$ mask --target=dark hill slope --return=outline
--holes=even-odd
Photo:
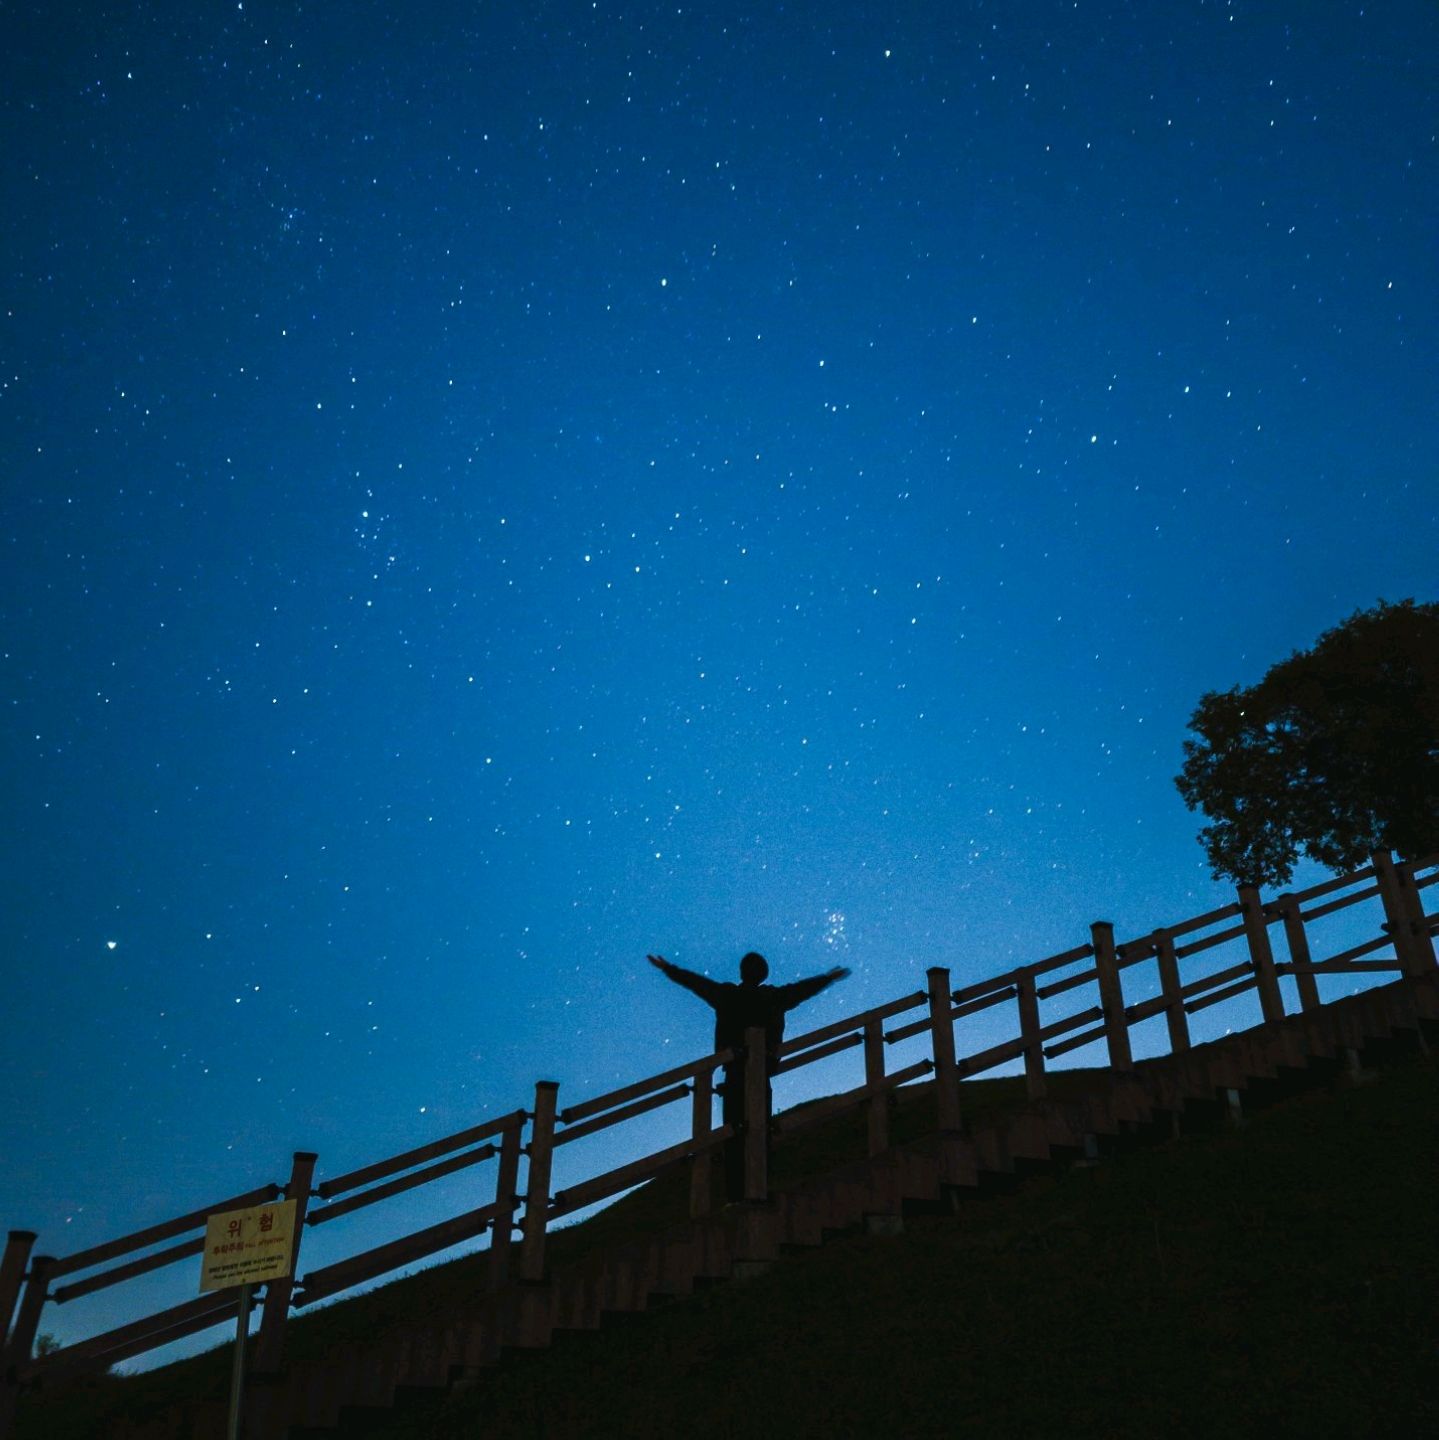
[[[902,1237],[855,1236],[780,1261],[768,1275],[692,1297],[504,1364],[468,1391],[345,1427],[378,1440],[522,1437],[1093,1435],[1413,1435],[1439,1432],[1439,1074],[1433,1059],[1413,1059],[1360,1086],[1312,1091],[1252,1117],[1242,1130],[1192,1136],[964,1201],[961,1218],[909,1216]]]

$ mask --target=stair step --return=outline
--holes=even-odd
[[[1141,1062],[1132,1073],[1109,1076],[1088,1093],[1066,1101],[1043,1100],[966,1134],[933,1135],[814,1178],[762,1205],[736,1205],[593,1259],[543,1285],[518,1286],[478,1303],[474,1312],[450,1323],[419,1326],[275,1385],[267,1394],[276,1440],[292,1426],[318,1433],[348,1432],[354,1417],[389,1407],[407,1394],[475,1384],[506,1352],[543,1350],[557,1334],[579,1334],[739,1274],[764,1270],[786,1249],[813,1249],[835,1232],[851,1231],[877,1217],[885,1230],[901,1227],[905,1206],[936,1206],[979,1183],[981,1176],[1008,1176],[1026,1165],[1050,1163],[1055,1151],[1083,1152],[1097,1137],[1129,1135],[1186,1114],[1222,1120],[1227,1090],[1271,1095],[1341,1066],[1345,1052],[1409,1043],[1439,1020],[1438,977],[1397,990],[1367,992],[1172,1055]],[[190,1408],[186,1421],[194,1437],[223,1434],[223,1418]]]

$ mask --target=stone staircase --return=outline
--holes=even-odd
[[[1120,1145],[1159,1142],[1184,1130],[1234,1123],[1244,1111],[1316,1086],[1362,1080],[1366,1067],[1439,1038],[1439,973],[1389,984],[1175,1054],[1137,1063],[1129,1073],[1100,1072],[1089,1091],[1071,1100],[1040,1099],[960,1133],[933,1134],[805,1181],[761,1204],[738,1205],[587,1259],[537,1285],[514,1285],[455,1314],[390,1334],[322,1365],[253,1385],[246,1432],[255,1440],[296,1440],[364,1429],[364,1418],[416,1394],[476,1384],[510,1352],[543,1350],[562,1334],[595,1330],[609,1317],[651,1309],[657,1302],[758,1273],[791,1248],[820,1246],[831,1235],[864,1226],[879,1233],[900,1228],[906,1208],[942,1209],[962,1216],[964,1192],[1044,1167],[1091,1162]],[[224,1416],[218,1409],[194,1407],[127,1437],[223,1436]]]

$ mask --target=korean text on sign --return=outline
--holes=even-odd
[[[216,1213],[207,1219],[200,1288],[202,1292],[224,1289],[283,1277],[290,1273],[296,1201],[288,1200],[247,1209]]]

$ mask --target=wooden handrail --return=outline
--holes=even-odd
[[[1381,894],[1381,889],[1377,883],[1360,891],[1340,897],[1325,904],[1301,911],[1302,918],[1307,921],[1319,918],[1346,908],[1354,904]]]
[[[577,1124],[571,1125],[556,1133],[553,1144],[557,1147],[674,1102],[691,1094],[692,1086],[681,1084]]]
[[[50,1271],[52,1278],[90,1268],[111,1259],[204,1226],[209,1215],[223,1210],[247,1208],[273,1201],[281,1192],[279,1184],[270,1184],[241,1194],[173,1219],[55,1260]]]
[[[1091,967],[1084,971],[1048,985],[1037,987],[1037,998],[1045,999],[1094,981],[1098,978],[1097,968]]]
[[[1016,998],[1019,988],[1017,984],[1011,984],[1000,990],[993,993],[957,1006],[949,1012],[951,1021],[963,1018]]]
[[[787,1056],[853,1030],[861,1030],[871,1020],[884,1020],[927,1003],[927,992],[918,991],[826,1025],[781,1043],[777,1052],[781,1056]]]
[[[1231,902],[1198,916],[1177,924],[1163,927],[1171,937],[1177,937],[1233,917],[1240,913],[1240,905],[1236,902]]]
[[[1165,1012],[1171,1005],[1170,997],[1162,994],[1126,1006],[1125,1011],[1126,1021],[1131,1027]]]
[[[561,1110],[556,1117],[563,1123],[569,1124],[618,1106],[647,1092],[687,1080],[704,1071],[710,1071],[729,1062],[734,1052],[722,1051],[691,1061],[655,1075]]]
[[[697,1143],[691,1138],[601,1174],[574,1186],[555,1192],[547,1213],[550,1219],[558,1218],[633,1186],[688,1158],[700,1148],[711,1149],[732,1135],[731,1127],[723,1126],[710,1132],[705,1139]]]
[[[100,1272],[66,1286],[58,1287],[51,1292],[50,1299],[61,1304],[159,1268],[202,1253],[205,1242],[202,1236],[135,1261]]]
[[[1078,1035],[1057,1044],[1044,1047],[1043,1053],[1046,1058],[1054,1058],[1058,1056],[1083,1047],[1105,1037],[1108,1032],[1106,1023],[1102,1022]]]
[[[385,1184],[377,1185],[324,1205],[306,1216],[305,1224],[314,1227],[444,1176],[455,1173],[500,1154],[498,1147],[488,1144],[477,1149],[460,1154],[400,1177]]]
[[[1157,942],[1151,933],[1116,945],[1115,949],[1119,968],[1128,968],[1153,958],[1157,953]]]
[[[795,1133],[832,1116],[933,1072],[935,1067],[932,1061],[923,1060],[883,1077],[882,1081],[872,1084],[867,1082],[848,1091],[821,1099],[790,1112],[777,1120],[776,1126],[780,1133],[786,1135]]]
[[[883,1032],[883,1039],[886,1044],[894,1044],[922,1033],[929,1032],[932,1028],[932,1020],[927,1014],[922,1018],[908,1023],[894,1030]]]
[[[1014,998],[1019,988],[1012,984],[1007,987],[950,1009],[948,1015],[950,1022],[977,1013]],[[926,1017],[884,1034],[884,1040],[888,1043],[896,1043],[921,1033],[931,1028],[931,1020]],[[1020,972],[1009,972],[1016,975]]]
[[[1103,1015],[1101,1007],[1095,1006],[1040,1028],[1036,1035],[1039,1040],[1044,1041],[1073,1029],[1083,1024],[1101,1019]]]
[[[501,1207],[492,1203],[365,1251],[336,1263],[305,1274],[300,1282],[300,1291],[295,1300],[295,1304],[309,1304],[381,1274],[483,1234],[498,1217]]]
[[[1018,1037],[969,1056],[958,1059],[956,1063],[961,1078],[968,1078],[1009,1060],[1017,1058],[1026,1050],[1024,1037]]]
[[[42,1381],[111,1367],[131,1358],[198,1333],[222,1323],[235,1321],[240,1305],[232,1292],[216,1292],[220,1302],[214,1309],[162,1323],[166,1316],[173,1316],[188,1307],[177,1306],[149,1317],[149,1326],[125,1342],[112,1345],[103,1352],[78,1355],[79,1346],[64,1347],[29,1362],[25,1372],[28,1378],[37,1378]]]
[[[842,1035],[838,1038],[800,1053],[786,1057],[778,1062],[774,1073],[783,1073],[802,1068],[810,1064],[843,1052],[863,1043],[864,1037],[863,1028]]]
[[[1353,947],[1336,955],[1328,957],[1322,963],[1337,966],[1343,965],[1392,943],[1394,938],[1386,933],[1375,939]]]
[[[1280,974],[1309,975],[1330,973],[1373,972],[1403,972],[1404,967],[1399,961],[1354,961],[1331,960],[1304,964],[1289,962],[1275,966]]]
[[[949,997],[952,1004],[963,1005],[973,1000],[988,996],[1008,986],[1011,992],[1021,971],[1020,966],[1010,970],[985,980],[953,990]]]
[[[145,1340],[157,1332],[169,1333],[184,1326],[184,1333],[192,1333],[234,1316],[239,1308],[236,1296],[228,1291],[215,1291],[169,1308],[53,1352],[53,1362],[56,1368],[65,1368],[83,1361],[103,1359],[106,1365],[115,1363],[114,1354],[136,1340]],[[151,1345],[147,1342],[140,1350],[127,1353],[140,1353]]]
[[[1028,965],[1022,968],[1037,976],[1090,957],[1094,954],[1092,943],[1085,943]]]
[[[1247,959],[1234,965],[1212,973],[1180,986],[1178,993],[1179,997],[1186,999],[1191,996],[1198,995],[1241,976],[1253,977],[1253,969],[1251,961]]]
[[[1370,878],[1374,875],[1373,865],[1367,865],[1347,874],[1324,881],[1300,891],[1293,893],[1293,897],[1300,905],[1309,900]]]
[[[1248,978],[1228,987],[1206,995],[1184,1005],[1185,1014],[1192,1014],[1228,999],[1233,998],[1258,986],[1258,978],[1252,974]]]
[[[522,1126],[528,1114],[521,1109],[451,1135],[376,1162],[323,1182],[315,1188],[315,1193],[325,1199],[348,1191],[499,1134],[509,1128]]]
[[[1176,958],[1183,959],[1245,935],[1246,927],[1242,923],[1236,926],[1232,926],[1184,946],[1177,946],[1175,950]]]

